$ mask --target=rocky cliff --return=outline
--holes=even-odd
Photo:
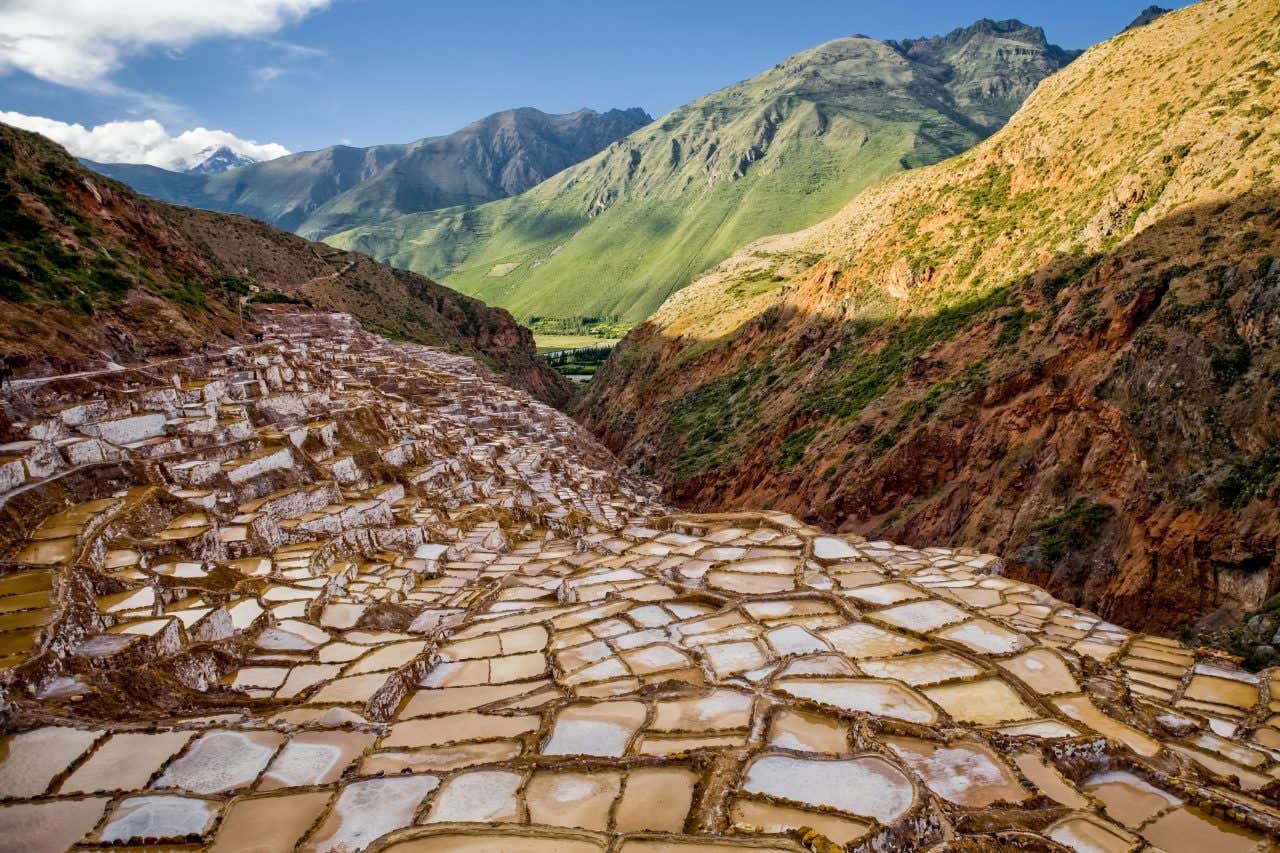
[[[840,214],[810,231],[753,244],[673,298],[623,342],[592,385],[581,416],[631,463],[659,474],[673,497],[693,508],[775,504],[836,528],[903,540],[979,547],[1007,556],[1012,572],[1127,625],[1172,632],[1213,613],[1212,623],[1258,606],[1278,585],[1280,434],[1280,222],[1274,178],[1280,155],[1276,72],[1280,67],[1280,12],[1265,0],[1196,5],[1161,17],[1097,47],[1042,84],[1004,130],[971,151],[937,166],[906,172],[859,196]]]
[[[50,373],[186,352],[206,344],[222,347],[251,333],[260,304],[286,303],[351,313],[369,329],[475,356],[547,401],[562,403],[569,393],[563,382],[537,358],[531,335],[505,312],[444,288],[427,279],[285,233],[247,218],[172,206],[140,197],[127,187],[86,170],[58,146],[37,135],[0,125],[0,302],[4,313],[0,328],[0,346],[20,375]]]

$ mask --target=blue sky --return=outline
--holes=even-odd
[[[854,32],[890,39],[938,34],[981,18],[1015,18],[1044,27],[1051,42],[1070,48],[1086,47],[1118,32],[1145,3],[1110,0],[913,0],[909,2],[814,0],[641,0],[637,2],[554,0],[196,0],[216,7],[223,3],[257,16],[243,25],[192,20],[167,27],[177,34],[138,44],[110,30],[110,21],[87,23],[70,35],[73,47],[94,49],[98,39],[117,40],[114,63],[108,69],[48,69],[27,58],[0,58],[0,109],[90,126],[121,119],[158,118],[171,134],[195,126],[227,130],[240,138],[279,143],[295,152],[336,143],[366,145],[450,132],[479,117],[504,108],[529,105],[552,112],[642,106],[656,116],[705,93],[753,75],[797,51]],[[266,6],[279,20],[261,21]],[[22,0],[38,7],[47,0]]]

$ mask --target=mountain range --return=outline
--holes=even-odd
[[[383,221],[403,214],[463,204],[475,204],[520,193],[651,121],[643,109],[613,110],[603,113],[585,109],[561,116],[526,108],[495,113],[452,134],[422,139],[409,143],[359,148],[341,145],[236,167],[175,172],[144,165],[87,163],[94,170],[123,182],[145,194],[172,203],[246,215],[314,239],[370,221]]]
[[[1206,627],[1260,607],[1274,591],[1280,541],[1280,211],[1275,178],[1280,158],[1280,13],[1272,0],[1198,4],[1160,16],[1103,43],[1042,83],[1004,129],[971,150],[932,167],[908,171],[862,193],[832,218],[806,231],[756,241],[669,299],[653,317],[631,331],[593,381],[578,414],[633,466],[660,474],[676,503],[701,508],[774,505],[833,528],[902,541],[964,545],[1005,554],[1011,572],[1128,626],[1175,633],[1201,617]]]
[[[751,238],[810,225],[835,212],[854,194],[895,171],[935,162],[965,150],[1001,126],[1042,79],[1066,65],[1075,54],[1048,44],[1042,30],[1014,21],[982,21],[938,38],[885,43],[862,35],[839,39],[791,57],[754,78],[696,100],[522,194],[475,207],[454,207],[368,224],[329,237],[328,242],[434,276],[544,327],[571,327],[602,320],[631,324],[644,319],[669,295]]]

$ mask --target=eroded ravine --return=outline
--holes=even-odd
[[[138,849],[655,852],[735,850],[1274,850],[1280,833],[1280,673],[1249,674],[1225,657],[1127,631],[1004,576],[995,556],[831,536],[780,513],[675,514],[565,416],[504,385],[471,360],[372,337],[343,315],[282,315],[261,344],[209,356],[11,390],[5,410],[21,440],[1,447],[0,628],[6,735],[0,751],[0,850]]]

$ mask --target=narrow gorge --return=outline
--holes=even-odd
[[[246,122],[291,105],[270,93],[324,64],[360,76],[369,121],[408,114],[389,71],[408,32],[416,85],[443,123],[453,96],[487,119],[412,143],[288,152],[200,126],[172,136],[154,120],[81,126],[5,110],[32,131],[0,124],[0,853],[913,853],[1266,853],[1280,850],[1280,93],[1280,10],[1274,0],[1207,0],[1088,30],[1094,48],[1066,51],[1034,25],[985,19],[934,38],[837,37],[731,86],[688,100],[654,122],[646,111],[498,109],[468,85],[495,86],[506,105],[535,75],[539,22],[509,7],[521,44],[500,57],[530,80],[448,69],[448,91],[424,69],[453,49],[489,56],[470,39],[485,8],[401,5],[375,41],[363,29],[387,4],[302,3],[273,23],[274,0],[245,0],[257,27],[206,44],[147,19],[152,47],[101,40],[107,76],[65,99],[135,97],[110,75],[203,69],[202,95],[220,92],[210,56],[256,81],[222,105]],[[59,25],[92,26],[89,6],[43,18],[30,0],[20,16],[0,2],[1,95],[62,91],[15,58],[16,44],[54,64]],[[626,39],[595,37],[622,71],[632,36],[649,51],[691,29],[710,57],[729,39],[687,7],[673,24],[640,5],[627,10]],[[565,57],[575,86],[620,84],[585,60]],[[327,51],[274,39],[287,29],[312,39],[343,31]],[[328,120],[318,97],[288,127]],[[281,65],[239,67],[265,50]],[[111,10],[136,23],[144,3]]]

